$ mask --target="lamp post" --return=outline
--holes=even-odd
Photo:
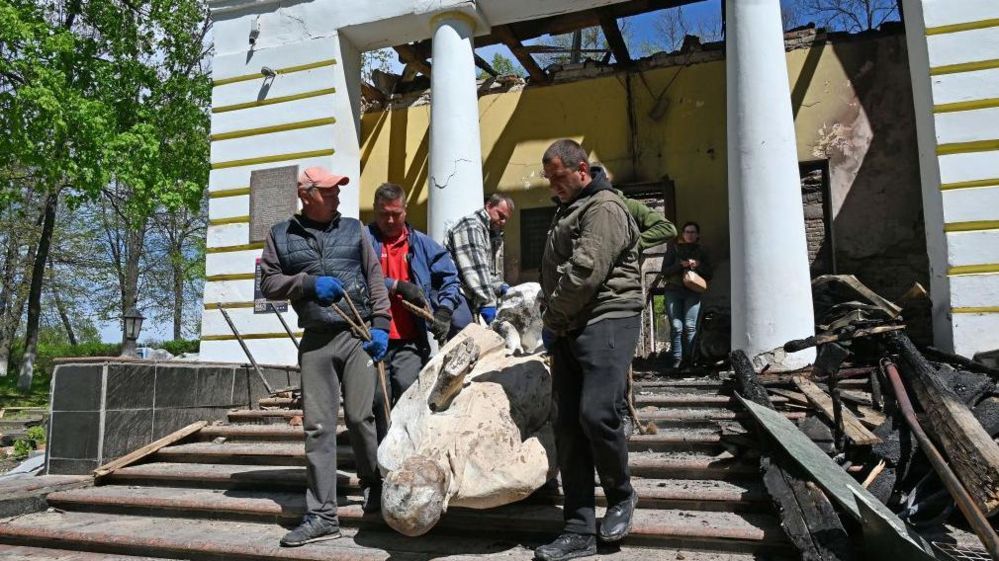
[[[137,357],[136,346],[136,342],[140,333],[144,317],[133,305],[122,317],[124,328],[124,340],[122,348],[121,356],[128,357]]]

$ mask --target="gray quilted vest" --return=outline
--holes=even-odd
[[[294,275],[302,272],[315,276],[332,276],[340,280],[365,322],[370,320],[372,307],[362,264],[362,224],[356,219],[338,216],[320,237],[316,237],[300,223],[296,217],[272,226],[272,232],[278,257],[284,274]],[[324,307],[311,297],[290,301],[298,316],[298,326],[304,329],[324,331],[340,330],[349,327],[338,312],[337,305],[349,312],[349,307],[342,301],[333,306]]]

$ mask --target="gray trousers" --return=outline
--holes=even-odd
[[[394,406],[402,395],[418,378],[420,372],[429,359],[429,354],[427,349],[412,341],[391,340],[384,361],[386,368],[390,408]],[[377,442],[381,442],[387,434],[388,424],[384,411],[384,398],[380,384],[376,384],[373,413],[374,411],[377,436]]]
[[[341,384],[343,388],[344,416],[355,458],[358,477],[365,486],[375,483],[379,478],[376,460],[377,446],[375,428],[371,405],[374,395],[377,373],[369,355],[361,348],[361,341],[348,330],[327,333],[306,330],[300,344],[299,357],[300,361],[308,487],[306,497],[307,512],[337,523],[336,473],[336,434]]]

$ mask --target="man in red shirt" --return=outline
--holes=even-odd
[[[375,219],[365,230],[380,261],[390,299],[391,320],[388,351],[384,360],[388,376],[389,403],[393,405],[418,377],[422,368],[429,359],[430,345],[428,336],[433,336],[440,344],[471,321],[471,313],[461,294],[457,270],[449,254],[445,248],[406,222],[406,194],[400,186],[386,182],[376,190],[374,201]],[[378,442],[382,440],[387,432],[381,388],[377,386],[374,404]],[[419,308],[431,307],[434,320],[429,322],[415,315],[403,304],[403,299]]]

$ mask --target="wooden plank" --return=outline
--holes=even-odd
[[[598,10],[598,16],[603,33],[613,53],[617,63],[621,65],[626,65],[632,62],[627,46],[622,35],[616,19],[607,8]]]
[[[474,59],[476,66],[494,78],[498,76],[497,71],[485,60],[481,56],[474,52]]]
[[[531,82],[536,84],[545,83],[549,81],[547,74],[541,68],[530,53],[527,52],[521,42],[509,27],[505,25],[492,27],[492,34],[499,38],[511,51],[530,76]]]
[[[431,66],[424,56],[419,56],[423,53],[418,52],[417,48],[412,45],[406,44],[402,45],[398,45],[393,48],[398,54],[401,61],[412,66],[424,75],[429,77],[431,73]]]
[[[779,396],[787,398],[791,402],[802,405],[810,405],[806,396],[802,393],[780,388],[768,388],[768,391]]]
[[[919,402],[926,414],[926,422],[923,426],[949,460],[949,464],[978,506],[989,517],[999,512],[999,445],[990,436],[972,412],[946,384],[942,377],[918,351],[906,335],[902,333],[893,333],[888,339],[888,349],[899,356],[900,371],[914,391]]]
[[[208,425],[208,421],[198,421],[178,430],[128,454],[99,467],[93,472],[96,477],[101,477],[109,474],[120,468],[134,463],[156,452],[162,448],[179,441],[184,438],[199,431],[204,427]]]
[[[814,405],[830,420],[834,420],[834,414],[832,398],[813,382],[797,375],[794,379],[795,384],[808,399]],[[846,409],[842,409],[843,430],[845,435],[858,445],[871,445],[881,442],[881,439],[868,430],[854,414]]]
[[[761,438],[760,468],[763,473],[763,481],[775,507],[780,514],[782,527],[804,561],[850,561],[855,559],[849,537],[829,499],[822,490],[801,477],[801,471],[788,458],[788,454],[776,454],[771,444]],[[740,393],[759,406],[772,411],[773,406],[748,357],[742,350],[731,353],[731,361],[736,377]]]

